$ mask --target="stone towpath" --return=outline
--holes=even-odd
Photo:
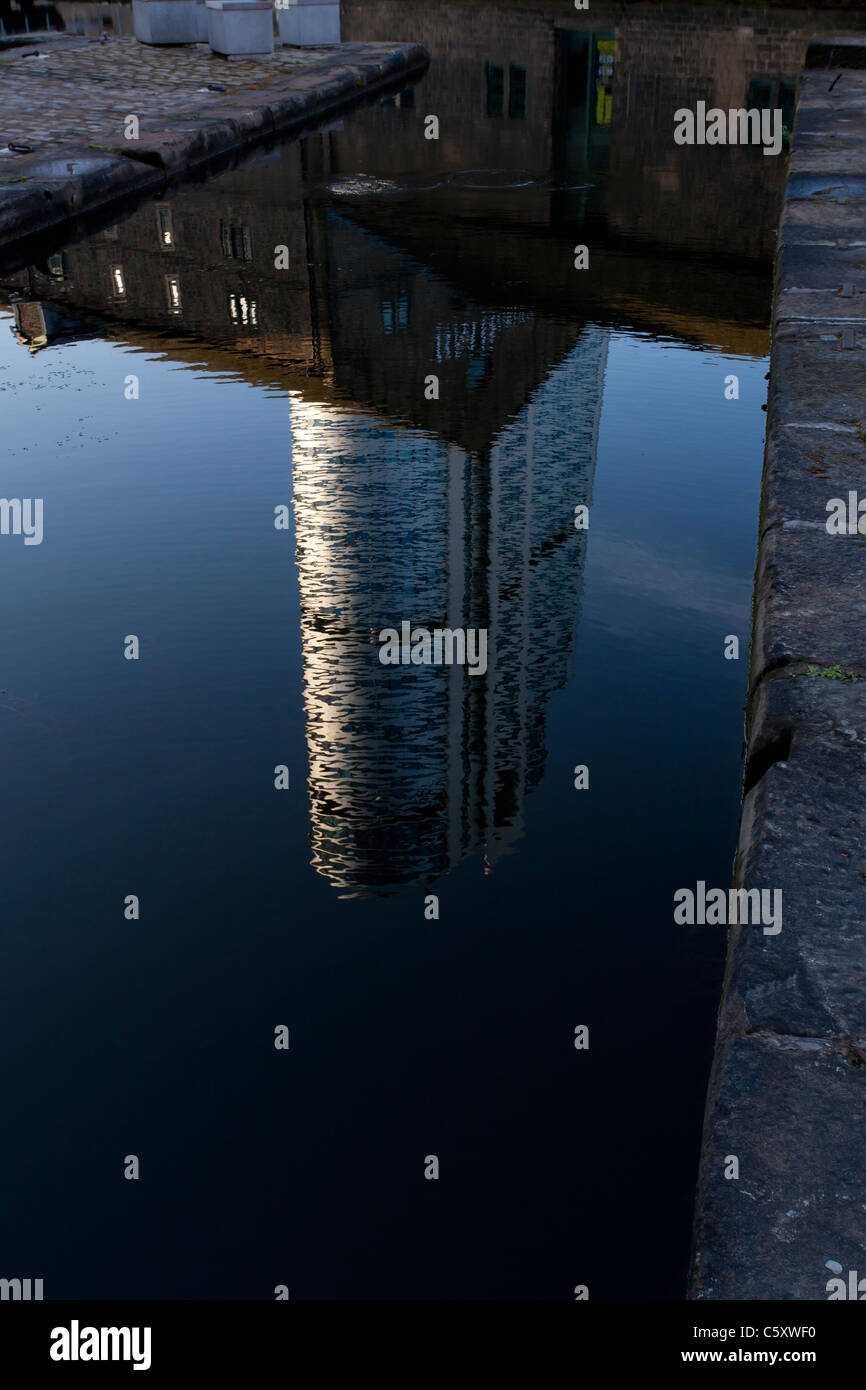
[[[426,49],[416,44],[349,43],[306,50],[279,46],[271,57],[225,60],[202,44],[160,49],[142,45],[133,37],[86,38],[64,34],[36,36],[32,44],[0,48],[0,245],[34,234],[126,194],[155,186],[173,174],[252,141],[330,114],[376,90],[421,74],[428,62]],[[127,138],[130,115],[137,118],[138,139]]]

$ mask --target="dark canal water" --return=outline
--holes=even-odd
[[[510,9],[455,30],[455,14],[384,6],[345,11],[346,37],[421,38],[434,60],[421,84],[297,142],[277,146],[2,273],[0,308],[0,455],[4,496],[45,499],[43,544],[0,540],[0,754],[4,771],[2,1034],[2,1274],[44,1278],[46,1298],[272,1298],[278,1284],[300,1299],[535,1299],[683,1297],[702,1111],[725,946],[717,929],[674,926],[673,892],[700,879],[726,886],[736,838],[751,593],[763,435],[773,231],[785,164],[751,149],[676,150],[664,114],[677,83],[625,26],[612,72],[603,59],[615,25],[570,34],[539,13],[521,34]],[[402,622],[488,629],[488,672],[380,664],[377,633]],[[779,24],[778,51],[747,39],[717,78],[724,93],[796,71],[798,34]],[[424,141],[424,116],[439,114],[440,140]],[[590,270],[574,270],[574,245],[590,246]],[[740,660],[724,659],[727,636],[740,637]],[[578,505],[590,506],[589,530],[574,529]],[[140,660],[123,658],[128,636],[139,637]]]

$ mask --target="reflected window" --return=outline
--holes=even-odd
[[[242,294],[231,292],[228,297],[228,304],[229,316],[233,324],[239,327],[254,329],[258,327],[258,310],[256,301]]]
[[[504,65],[488,61],[485,65],[486,95],[486,114],[489,116],[502,114],[504,110],[505,77]]]
[[[784,141],[788,142],[793,129],[796,101],[796,82],[793,78],[775,79],[763,77],[752,79],[746,97],[746,110],[781,110]]]
[[[175,276],[165,276],[167,301],[169,312],[175,314],[180,314],[182,306],[181,297],[181,291],[179,278]]]
[[[509,90],[508,113],[510,118],[522,118],[526,116],[527,102],[527,70],[525,66],[512,64],[509,67]]]
[[[65,277],[65,262],[63,253],[58,253],[48,257],[47,264],[49,274],[56,280],[63,280]]]
[[[125,277],[122,267],[113,265],[110,269],[111,287],[112,293],[114,297],[124,297],[126,293]]]
[[[242,261],[252,261],[252,246],[251,227],[246,224],[233,224],[220,220],[220,236],[223,255],[230,259]]]
[[[468,385],[471,392],[483,386],[491,377],[493,365],[492,358],[490,354],[472,356],[469,361],[468,376]]]
[[[383,332],[388,336],[398,330],[408,329],[409,323],[409,302],[408,295],[402,293],[396,300],[381,300],[380,305]]]
[[[773,105],[773,84],[770,80],[758,79],[752,81],[747,95],[746,104],[747,109],[771,109]]]
[[[174,244],[171,209],[167,207],[158,207],[157,213],[159,240],[161,246],[165,248],[172,247]]]

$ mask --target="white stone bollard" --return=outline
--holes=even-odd
[[[140,42],[151,45],[179,45],[198,42],[197,0],[133,0],[134,34]]]
[[[340,43],[340,4],[334,0],[276,0],[276,6],[280,39],[283,44],[294,46],[310,46],[336,44]]]
[[[247,55],[256,56],[274,53],[273,6],[270,0],[205,0],[208,14],[208,40],[213,51],[225,56]]]

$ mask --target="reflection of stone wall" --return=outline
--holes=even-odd
[[[660,5],[631,8],[616,27],[617,55],[610,178],[609,225],[619,232],[707,245],[752,257],[772,259],[786,167],[785,156],[765,157],[760,149],[732,147],[706,149],[677,147],[673,142],[674,112],[679,106],[693,107],[698,100],[726,109],[745,105],[752,80],[795,80],[816,27],[827,27],[828,15],[818,18],[802,11]]]
[[[308,242],[310,230],[301,195],[299,146],[290,146],[277,155],[262,155],[241,174],[226,172],[218,180],[186,187],[167,201],[146,201],[121,221],[62,252],[63,276],[27,271],[12,279],[47,297],[121,321],[161,327],[252,350],[259,356],[315,364],[315,336],[322,343],[311,300]],[[276,246],[289,247],[289,269],[275,271]]]
[[[134,25],[131,3],[87,3],[83,0],[58,0],[55,6],[65,31],[74,35],[95,36],[103,33],[130,35],[134,33]]]
[[[420,88],[416,111],[417,139],[411,167],[419,171],[449,167],[548,167],[551,141],[551,93],[554,76],[554,33],[550,22],[539,12],[498,8],[495,4],[429,5],[424,0],[342,0],[342,38],[347,41],[400,41],[403,34],[427,46],[433,60]],[[505,65],[518,64],[528,69],[526,117],[485,116],[484,64],[487,60]],[[440,116],[440,138],[437,143],[423,139],[423,116],[429,112]]]
[[[724,106],[744,104],[752,80],[795,78],[814,32],[862,26],[856,9],[656,4],[609,4],[594,0],[589,10],[578,12],[570,5],[517,6],[436,4],[423,0],[343,0],[343,28],[346,39],[418,40],[428,46],[432,64],[417,93],[418,168],[503,167],[548,170],[552,163],[556,88],[555,30],[613,32],[616,42],[607,218],[611,229],[677,244],[695,243],[737,256],[772,258],[784,172],[784,157],[770,158],[751,148],[683,149],[673,144],[673,112],[700,99]],[[484,62],[488,60],[526,63],[530,95],[524,139],[514,133],[519,121],[484,117]],[[437,144],[423,141],[422,114],[437,113],[443,138]],[[376,159],[381,170],[398,166],[385,128]]]

